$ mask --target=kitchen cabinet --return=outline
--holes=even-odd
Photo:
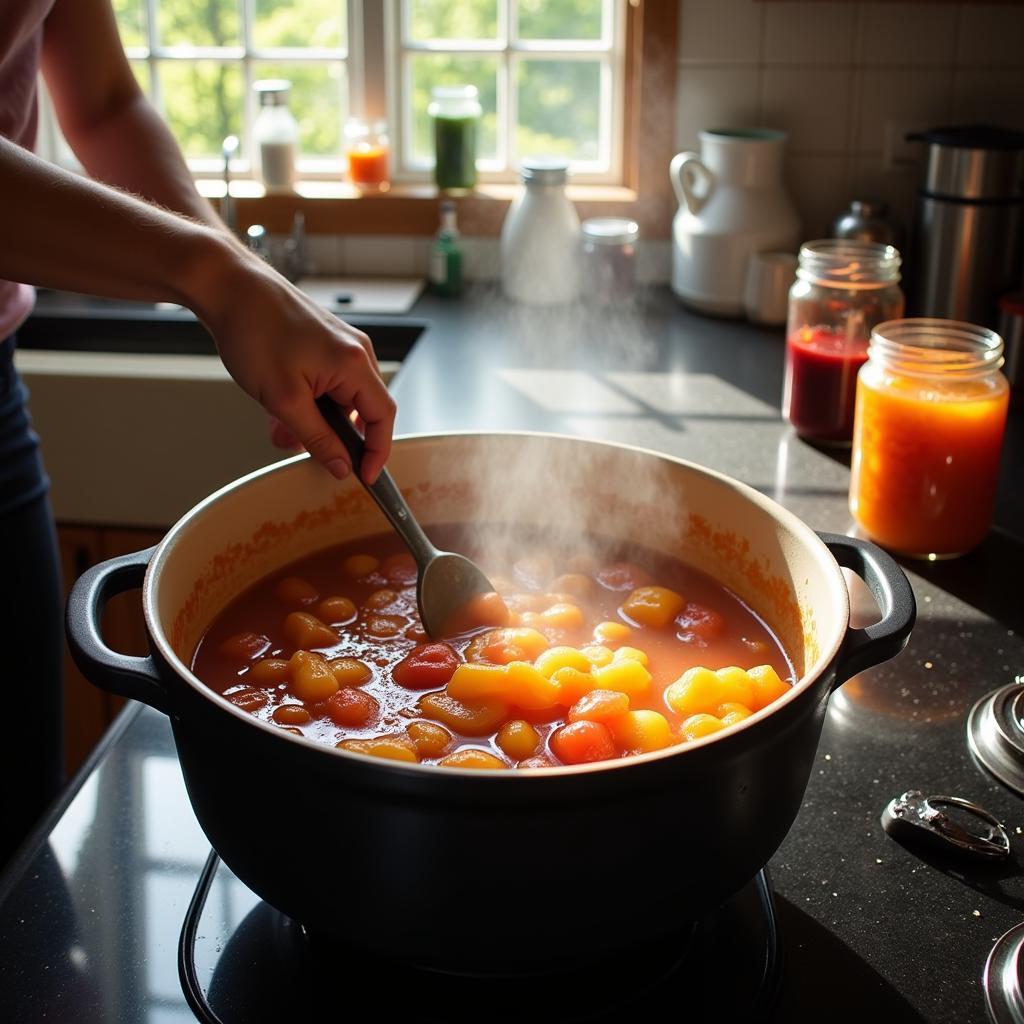
[[[65,727],[64,751],[66,776],[70,778],[86,759],[126,701],[122,698],[105,692],[89,683],[76,668],[65,645],[64,664]],[[65,597],[76,579],[90,567],[107,559],[151,546],[161,540],[164,531],[110,526],[96,527],[61,523],[57,530]],[[138,591],[131,591],[115,596],[108,605],[103,618],[104,636],[112,648],[123,653],[142,655],[148,653],[144,623]]]

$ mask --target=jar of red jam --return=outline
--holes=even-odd
[[[872,333],[868,359],[858,378],[849,509],[860,528],[874,541],[898,553],[935,560],[965,553],[982,541],[990,525],[998,482],[1001,450],[1009,401],[1009,384],[999,369],[1003,364],[1003,340],[987,328],[957,321],[920,317],[881,324]]]
[[[892,245],[850,240],[821,240],[805,243],[800,249],[797,278],[790,291],[788,316],[783,414],[801,436],[829,444],[848,444],[852,439],[857,373],[866,360],[871,331],[877,324],[904,316],[904,297],[899,285],[901,256]]]

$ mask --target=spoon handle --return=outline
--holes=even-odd
[[[364,482],[360,472],[365,451],[365,441],[342,408],[326,394],[316,399],[317,406],[327,423],[343,443],[351,458],[354,473],[407,545],[417,564],[421,569],[437,553],[437,549],[428,538],[411,512],[394,480],[386,468],[382,470],[376,482],[371,485]]]

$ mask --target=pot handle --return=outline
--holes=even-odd
[[[682,152],[673,157],[670,166],[670,180],[680,205],[687,207],[692,214],[696,215],[710,197],[715,183],[715,178],[713,173],[694,152]],[[699,192],[695,186],[698,181],[704,182]]]
[[[881,621],[862,629],[849,628],[837,660],[836,673],[833,689],[861,671],[894,657],[904,649],[916,619],[916,602],[912,588],[904,572],[894,559],[875,545],[856,538],[819,532],[819,536],[839,564],[856,572],[867,584],[882,611]]]
[[[70,593],[66,611],[66,628],[69,647],[75,664],[89,681],[100,688],[146,704],[168,715],[172,714],[170,700],[151,656],[141,657],[121,654],[108,647],[101,635],[101,622],[103,610],[110,599],[121,593],[141,586],[151,557],[157,546],[153,546],[145,550],[113,558],[89,569],[76,581]]]

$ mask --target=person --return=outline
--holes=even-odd
[[[322,309],[237,241],[198,192],[171,133],[138,87],[123,50],[110,0],[0,0],[0,340],[0,559],[4,584],[0,589],[0,685],[4,686],[5,728],[0,750],[0,865],[62,785],[61,666],[63,641],[60,575],[47,484],[13,358],[17,328],[31,312],[35,285],[122,299],[175,302],[191,309],[211,333],[222,361],[237,384],[271,414],[277,443],[298,442],[339,479],[351,471],[350,457],[317,410],[314,400],[325,393],[362,421],[367,447],[360,474],[367,483],[376,479],[389,453],[396,408],[379,374],[369,337]],[[32,154],[37,122],[37,77],[42,70],[62,130],[88,177],[61,170]]]

